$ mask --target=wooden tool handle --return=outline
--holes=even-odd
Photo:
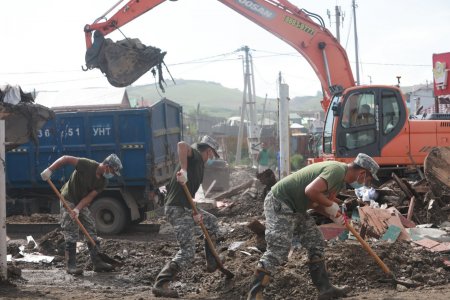
[[[386,274],[391,275],[392,275],[391,271],[390,270],[379,257],[371,248],[368,243],[364,240],[348,221],[346,221],[345,225],[348,230],[355,236],[366,251],[371,255]]]
[[[221,261],[218,255],[212,242],[208,232],[203,222],[200,222],[200,226],[204,234],[212,253],[216,259],[218,264],[221,265]],[[194,214],[198,214],[198,211],[193,200],[189,191],[185,183],[181,184],[183,188],[189,203],[193,210]]]
[[[219,270],[227,276],[227,278],[231,278],[235,275],[229,271],[230,270],[225,269],[219,256],[212,242],[208,232],[207,229],[203,223],[204,222],[200,222],[199,224],[204,234],[206,240],[211,251],[217,263]],[[192,208],[194,214],[198,214],[198,211],[193,200],[189,190],[186,185],[185,183],[179,183],[181,184],[189,203]]]
[[[72,217],[72,211],[73,211],[69,206],[64,198],[60,193],[51,180],[52,179],[48,179],[47,181],[55,193],[59,198],[61,202],[66,209],[69,213],[71,217]],[[78,225],[82,231],[84,235],[88,238],[89,242],[95,247],[96,245],[95,241],[94,241],[78,218],[72,218],[75,221]]]

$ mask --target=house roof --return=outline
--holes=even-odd
[[[42,91],[37,94],[35,102],[50,108],[74,107],[78,108],[83,107],[122,107],[127,108],[131,107],[126,90],[126,88],[89,88],[87,89],[68,90],[60,91]]]

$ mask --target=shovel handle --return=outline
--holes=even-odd
[[[227,278],[231,278],[235,275],[229,271],[230,270],[225,269],[219,256],[216,251],[215,247],[212,242],[207,229],[203,223],[204,222],[200,222],[199,224],[202,230],[207,241],[209,247],[216,261],[220,271],[224,273],[227,277]],[[197,209],[190,193],[185,183],[180,183],[185,193],[189,203],[193,210],[194,214],[198,214],[198,210]]]
[[[55,193],[59,198],[61,202],[65,208],[70,214],[71,218],[72,216],[72,211],[73,211],[67,203],[66,201],[59,191],[55,186],[51,180],[52,179],[48,179],[47,181]],[[78,218],[72,218],[78,225],[83,233],[92,245],[95,247],[96,245],[95,241],[94,241]]]
[[[392,276],[393,275],[390,270],[387,266],[372,249],[366,241],[365,241],[348,221],[346,221],[345,224],[346,228],[356,237],[364,249],[374,258],[377,263],[385,273]]]

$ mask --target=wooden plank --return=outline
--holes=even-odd
[[[426,238],[423,239],[415,241],[413,241],[414,243],[422,246],[428,249],[435,247],[440,244],[439,242]]]
[[[405,194],[408,198],[410,198],[414,196],[412,192],[407,187],[401,179],[394,173],[392,173],[392,176],[394,180],[395,180],[397,184],[400,188]]]
[[[449,252],[450,250],[450,242],[443,242],[436,246],[431,248],[430,250],[433,252]]]
[[[425,176],[428,182],[433,193],[437,197],[442,197],[443,194],[450,194],[450,147],[435,147],[429,152],[424,161],[424,170]]]
[[[415,197],[413,197],[415,196],[411,197],[409,206],[407,216],[407,220],[410,221],[411,221],[412,217],[415,204]]]
[[[409,235],[406,231],[400,219],[398,211],[394,208],[384,209],[374,208],[366,206],[364,207],[359,207],[360,218],[362,227],[366,227],[366,235],[374,237],[380,239],[384,233],[388,230],[389,225],[393,225],[398,227],[402,230],[398,238],[402,240],[409,240],[411,239]]]
[[[254,179],[252,179],[240,185],[224,192],[220,194],[213,197],[211,198],[215,200],[220,200],[226,198],[239,194],[239,192],[252,186],[254,182]]]

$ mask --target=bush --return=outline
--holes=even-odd
[[[305,160],[303,156],[299,154],[293,154],[290,159],[291,171],[295,171],[300,169],[305,166]]]

